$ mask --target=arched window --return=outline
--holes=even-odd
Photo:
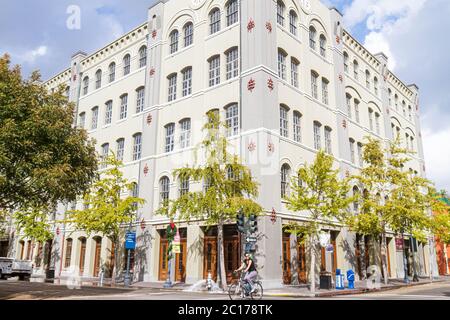
[[[292,9],[289,13],[290,32],[292,35],[297,36],[297,29],[298,17],[295,11],[293,10]]]
[[[398,112],[398,102],[399,98],[397,94],[395,94],[394,98],[395,108]]]
[[[119,119],[121,120],[127,118],[127,110],[128,98],[128,94],[124,94],[119,98],[121,99],[120,110]]]
[[[388,104],[390,108],[392,105],[392,91],[389,87],[388,90]]]
[[[88,93],[89,85],[89,78],[87,75],[85,78],[84,76],[83,83],[83,95],[86,95]]]
[[[146,66],[147,62],[147,48],[146,46],[142,46],[139,50],[139,67],[141,68]]]
[[[356,99],[354,99],[355,119],[358,124],[360,121],[359,111],[359,107],[360,101]]]
[[[102,71],[100,68],[98,71],[97,69],[96,76],[96,83],[95,88],[98,89],[101,87],[102,83]]]
[[[170,123],[165,126],[165,151],[166,153],[171,152],[174,150],[175,138],[175,125],[174,123]]]
[[[133,161],[136,161],[141,159],[142,149],[142,134],[140,133],[136,133],[133,137],[134,142],[133,147]]]
[[[345,73],[348,73],[349,69],[348,63],[349,61],[349,56],[347,52],[344,52],[343,56],[344,60],[344,69]]]
[[[79,128],[83,129],[85,128],[86,114],[87,113],[84,112],[80,113],[79,118]]]
[[[359,213],[359,200],[357,199],[355,199],[353,203],[353,210],[355,214]],[[353,189],[353,196],[355,197],[359,197],[360,193],[359,188],[356,186],[354,186]]]
[[[221,17],[220,9],[216,8],[212,10],[209,15],[210,25],[210,34],[213,34],[220,31]]]
[[[238,104],[235,103],[230,105],[225,108],[225,118],[227,129],[227,136],[234,136],[238,134],[239,132],[239,111]]]
[[[317,35],[316,29],[312,26],[310,26],[309,31],[309,39],[310,47],[312,50],[316,50],[316,33]]]
[[[332,130],[330,127],[326,126],[325,129],[325,152],[331,155],[332,153],[332,137],[331,139],[332,134]]]
[[[314,99],[318,99],[318,80],[319,76],[315,71],[311,71],[311,94]]]
[[[287,55],[285,51],[281,49],[278,49],[278,74],[281,79],[286,80],[286,59]]]
[[[284,17],[285,7],[284,3],[280,0],[278,0],[277,3],[277,23],[282,26],[284,26]]]
[[[102,148],[101,159],[101,168],[106,168],[107,166],[107,159],[109,155],[109,143],[104,143],[106,144],[103,144],[101,148]]]
[[[321,129],[322,125],[317,121],[314,121],[313,125],[314,143],[314,147],[316,150],[320,150],[321,148]]]
[[[64,266],[65,268],[69,268],[71,264],[72,247],[73,241],[71,238],[68,238],[66,241],[66,247],[65,258],[65,262]]]
[[[184,33],[184,47],[187,47],[193,44],[193,37],[194,31],[193,24],[192,22],[188,22],[184,27],[183,29]]]
[[[328,93],[328,86],[329,82],[326,78],[322,78],[322,103],[326,104],[327,105],[329,104]]]
[[[408,106],[408,110],[409,120],[412,121],[412,110],[411,106]]]
[[[140,88],[136,89],[136,113],[139,113],[143,111],[144,110],[145,94],[145,87],[138,87]]]
[[[121,138],[116,141],[116,156],[119,161],[123,161],[124,159],[124,153],[125,139],[123,138]]]
[[[231,0],[226,4],[227,20],[227,26],[229,26],[233,24],[238,22],[238,1],[236,0]]]
[[[239,74],[239,52],[237,47],[230,49],[225,52],[226,58],[226,72],[227,70],[226,76],[227,80],[238,76]]]
[[[176,100],[177,88],[177,75],[178,74],[174,73],[168,76],[168,101],[170,102]]]
[[[166,176],[165,176],[160,179],[160,202],[161,204],[165,204],[169,199],[170,191],[170,181],[168,177]]]
[[[350,153],[350,159],[353,164],[355,163],[355,140],[352,138],[349,139]]]
[[[367,69],[365,73],[366,75],[366,88],[370,90],[371,89],[370,78],[370,73]]]
[[[299,62],[296,58],[292,57],[291,58],[291,85],[298,88],[299,84],[298,77],[299,79]]]
[[[92,116],[91,119],[91,128],[92,130],[97,129],[98,125],[98,116],[99,108],[97,107],[93,107],[91,111]]]
[[[378,78],[376,77],[374,77],[374,92],[377,97],[378,95]]]
[[[186,68],[182,70],[182,95],[184,97],[189,95],[192,94],[192,67],[186,67]]]
[[[373,121],[373,116],[374,112],[373,109],[369,108],[368,111],[369,123],[369,127],[370,131],[373,131],[374,130]]]
[[[294,111],[293,114],[293,137],[294,141],[299,142],[303,141],[302,140],[301,131],[301,120],[302,116],[300,112],[296,111]]]
[[[170,53],[172,54],[178,51],[178,41],[179,35],[178,30],[173,30],[170,34]]]
[[[212,57],[209,60],[209,86],[211,87],[220,84],[220,57],[221,56],[217,55]]]
[[[357,60],[354,60],[353,63],[354,79],[357,80],[358,80],[359,69],[359,65]]]
[[[289,165],[285,163],[285,164],[282,165],[281,170],[281,198],[283,198],[289,195],[289,185],[291,169]]]
[[[288,137],[288,107],[287,107],[284,105],[280,105],[280,135],[283,137]]]
[[[320,35],[320,53],[322,57],[326,57],[326,39],[324,35],[322,35],[324,34]]]
[[[131,58],[130,54],[127,54],[123,59],[123,74],[124,76],[128,75],[131,71]]]
[[[115,73],[116,65],[113,61],[109,66],[109,81],[110,83],[114,81],[115,81]]]
[[[180,148],[186,148],[190,146],[191,132],[191,120],[188,118],[180,121]]]
[[[376,112],[375,115],[375,119],[376,133],[379,134],[380,134],[380,114]]]
[[[350,94],[346,94],[346,102],[347,106],[348,116],[351,120],[352,117],[352,108],[351,104],[352,96]]]
[[[190,187],[189,179],[185,177],[180,177],[179,180],[179,196],[182,196],[188,193],[189,193],[189,185]]]
[[[358,159],[359,161],[359,166],[363,167],[363,144],[359,142],[357,144]]]

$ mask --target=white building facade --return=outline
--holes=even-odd
[[[147,202],[139,211],[134,227],[138,235],[138,246],[133,255],[134,281],[165,281],[168,269],[165,230],[169,220],[156,214],[161,199],[174,198],[184,190],[201,190],[203,184],[195,181],[186,186],[173,179],[172,171],[193,162],[196,147],[202,140],[201,130],[209,110],[217,110],[230,127],[227,133],[238,154],[260,184],[258,201],[266,211],[257,223],[262,236],[258,239],[256,256],[260,276],[266,288],[306,282],[308,252],[295,238],[283,232],[283,224],[308,219],[308,214],[288,211],[282,197],[289,192],[288,182],[301,165],[314,159],[317,150],[322,149],[333,155],[343,177],[357,172],[361,166],[361,147],[367,135],[389,142],[399,133],[406,147],[417,152],[407,168],[425,177],[425,168],[419,118],[419,94],[417,85],[406,85],[387,69],[388,58],[382,53],[373,55],[344,30],[342,15],[334,8],[328,8],[318,0],[169,0],[156,2],[148,11],[148,21],[91,55],[80,52],[72,57],[69,68],[46,82],[49,90],[64,84],[71,101],[77,105],[77,125],[86,129],[96,141],[99,154],[105,155],[113,151],[123,160],[125,176],[137,184],[137,194]],[[111,262],[111,244],[103,235],[89,236],[60,224],[51,243],[40,244],[18,239],[15,252],[16,257],[31,258],[41,257],[42,263],[36,264],[36,275],[52,267],[56,277],[66,278],[75,270],[87,278],[98,277],[101,268]],[[217,274],[217,231],[213,228],[207,229],[202,221],[188,223],[177,221],[182,241],[182,250],[176,257],[172,274],[175,281],[193,283]],[[323,249],[318,261],[320,270],[354,269],[361,278],[367,266],[380,263],[370,258],[367,240],[343,228],[323,227],[329,233],[333,252]],[[228,277],[239,264],[241,244],[234,221],[225,230],[225,264]],[[389,278],[401,278],[404,274],[401,246],[393,234],[388,236]],[[419,243],[417,264],[421,275],[427,275],[436,264],[432,245]],[[83,206],[81,202],[59,206],[58,213]]]

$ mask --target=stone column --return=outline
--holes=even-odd
[[[203,249],[204,243],[203,239],[204,233],[200,226],[193,225],[195,226],[187,226],[187,249],[186,272],[186,283],[193,284],[203,279],[203,260],[204,262]]]

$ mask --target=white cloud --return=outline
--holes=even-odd
[[[44,56],[48,53],[48,47],[42,45],[32,50],[26,52],[18,57],[24,62],[26,62],[31,64],[34,63],[37,58]]]
[[[437,132],[429,130],[428,129],[423,131],[423,140],[427,174],[428,177],[433,179],[439,189],[445,188],[446,190],[450,190],[450,165],[449,161],[450,157],[450,149],[448,146],[448,141],[450,141],[450,128],[446,128],[446,130]]]

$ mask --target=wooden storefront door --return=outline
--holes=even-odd
[[[297,248],[298,265],[297,269],[298,275],[298,281],[301,283],[307,283],[307,277],[306,256],[306,247],[304,243],[298,243]]]
[[[217,281],[217,238],[214,236],[209,236],[204,238],[204,266],[203,271],[204,269],[203,275],[204,279],[208,279],[208,274],[211,274],[211,278],[215,281]]]
[[[80,275],[83,275],[84,271],[85,260],[86,248],[86,238],[82,238],[81,240],[80,238],[80,244],[81,244],[80,248],[80,252],[79,265]]]
[[[95,250],[94,265],[94,269],[93,276],[96,277],[98,276],[100,271],[101,253],[101,243],[102,239],[100,238],[96,238],[95,241]]]
[[[282,263],[283,279],[283,283],[286,284],[291,284],[292,280],[291,267],[291,262],[290,241],[290,236],[285,234],[284,236],[283,234],[282,247]]]
[[[225,267],[226,271],[227,283],[231,283],[233,280],[237,280],[238,276],[233,274],[233,271],[239,268],[240,264],[240,256],[241,252],[240,247],[241,249],[240,242],[238,234],[233,236],[226,236],[224,243],[224,247]]]
[[[167,278],[168,274],[168,257],[167,253],[168,247],[168,243],[167,239],[165,239],[161,238],[160,242],[159,269],[159,280],[164,282]]]
[[[176,254],[176,264],[175,281],[178,282],[185,282],[186,276],[186,270],[187,250],[187,239],[181,239],[180,252],[179,254]]]

